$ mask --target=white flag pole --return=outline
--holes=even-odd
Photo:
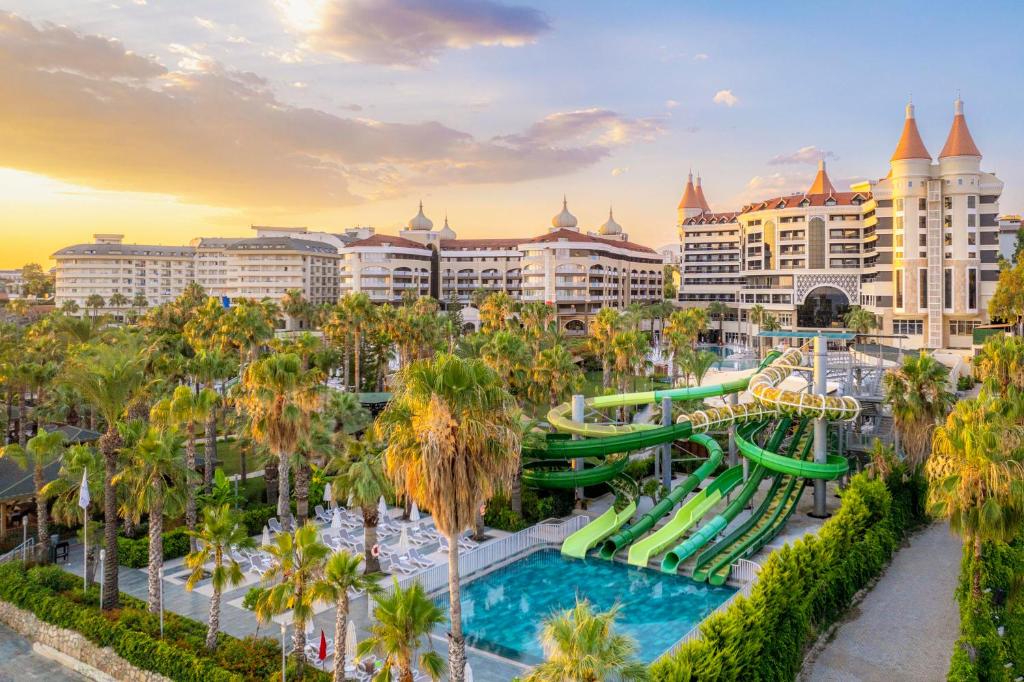
[[[78,503],[83,511],[83,532],[84,542],[83,547],[84,551],[83,560],[83,591],[87,590],[88,585],[87,581],[88,561],[88,507],[90,503],[90,498],[88,486],[87,467],[84,467],[82,480],[80,484],[79,498]]]

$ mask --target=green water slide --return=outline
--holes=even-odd
[[[755,465],[750,468],[748,479],[737,496],[724,510],[698,529],[688,538],[672,550],[662,559],[661,570],[668,573],[675,573],[681,564],[724,530],[733,519],[745,508],[756,492],[767,471],[760,465]],[[790,418],[781,418],[778,423],[767,444],[768,448],[773,449],[779,447],[791,424]],[[752,438],[769,425],[766,421],[761,423],[746,425],[737,430],[737,439],[742,435],[746,438]]]
[[[707,487],[692,497],[677,511],[675,516],[661,528],[645,538],[631,545],[628,554],[628,564],[640,567],[647,567],[651,557],[658,554],[684,534],[726,495],[742,481],[742,466],[735,466],[722,473]]]
[[[636,510],[636,504],[633,500],[622,511],[616,512],[614,505],[601,515],[576,532],[569,536],[562,544],[561,551],[562,555],[578,558],[584,558],[587,551],[617,530],[631,518]]]

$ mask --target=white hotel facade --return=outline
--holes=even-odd
[[[230,299],[280,300],[289,290],[299,290],[312,303],[330,303],[349,292],[366,292],[375,303],[400,303],[404,292],[433,296],[446,305],[453,298],[467,305],[474,290],[507,291],[515,300],[548,302],[556,306],[560,322],[568,333],[584,333],[589,318],[601,308],[660,301],[663,294],[663,257],[654,250],[631,241],[609,211],[609,219],[594,231],[582,232],[565,202],[548,230],[536,237],[459,239],[446,218],[438,230],[421,208],[397,236],[378,234],[371,227],[354,228],[342,233],[315,232],[302,227],[254,227],[255,238],[196,238],[187,246],[126,245],[121,235],[97,234],[92,243],[69,246],[56,252],[56,306],[72,300],[88,315],[87,300],[97,294],[106,304],[99,311],[117,314],[124,311],[109,304],[115,292],[130,300],[140,293],[150,307],[175,299],[191,281],[201,284],[210,295]]]
[[[725,341],[743,341],[759,327],[748,324],[748,312],[757,304],[773,315],[785,330],[813,329],[842,325],[842,314],[852,305],[859,305],[876,314],[881,326],[877,333],[905,336],[905,348],[970,348],[974,328],[988,321],[987,304],[998,280],[999,258],[1011,241],[1012,223],[998,218],[1003,183],[993,174],[981,169],[982,156],[971,135],[958,98],[951,128],[937,160],[933,160],[918,132],[913,105],[907,105],[903,130],[884,178],[856,184],[841,192],[832,185],[823,161],[811,186],[803,193],[768,198],[729,212],[713,212],[704,197],[699,177],[696,186],[690,177],[678,207],[680,301],[686,306],[722,301],[733,310],[724,326]]]

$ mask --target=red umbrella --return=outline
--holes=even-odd
[[[327,657],[327,642],[325,634],[323,630],[321,630],[321,636],[318,655],[318,661],[323,662]]]

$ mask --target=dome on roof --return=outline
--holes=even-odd
[[[609,216],[607,221],[599,227],[598,231],[600,235],[606,236],[619,235],[622,233],[622,227],[614,220],[612,210],[610,207],[609,212]]]
[[[563,196],[563,207],[561,212],[552,218],[552,226],[557,229],[576,229],[578,222],[575,216],[570,213],[567,208],[567,200]]]
[[[433,222],[423,214],[423,206],[422,201],[419,204],[419,211],[407,224],[408,229],[413,230],[431,230],[433,227]]]
[[[454,230],[449,226],[447,215],[446,214],[443,226],[439,232],[439,240],[452,240],[456,239],[456,234]]]

